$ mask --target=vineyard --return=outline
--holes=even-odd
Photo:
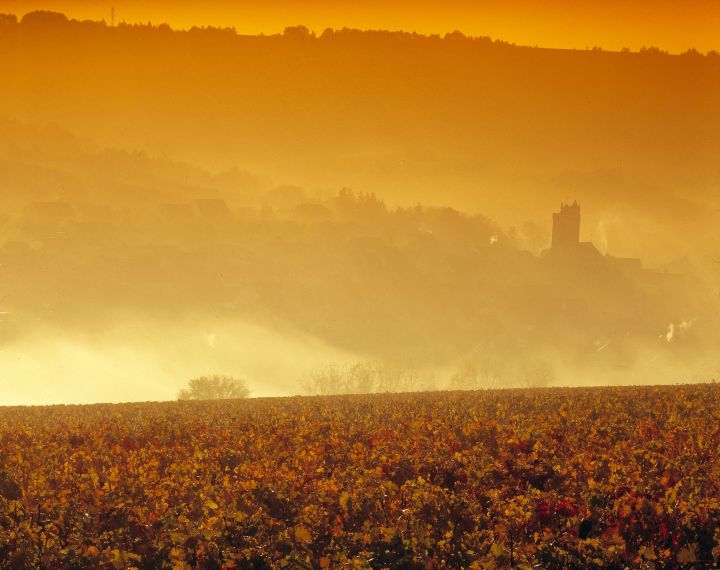
[[[192,569],[219,568],[711,568],[720,565],[720,388],[714,385],[692,386],[492,391],[186,402],[0,409],[0,568],[148,568]]]

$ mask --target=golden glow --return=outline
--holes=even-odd
[[[661,4],[582,3],[389,4],[289,3],[203,3],[202,13],[188,3],[116,2],[117,20],[236,26],[240,32],[273,34],[246,37],[219,30],[173,31],[165,27],[77,23],[35,15],[22,23],[0,19],[0,367],[5,381],[4,404],[172,398],[189,377],[219,372],[247,378],[255,396],[302,392],[302,380],[339,362],[352,370],[381,369],[433,388],[566,384],[639,383],[708,380],[720,370],[718,284],[720,185],[720,56],[714,53],[610,52],[607,48],[657,46],[674,51],[713,48],[714,4]],[[310,35],[302,27],[276,34],[291,23],[315,28],[398,28],[426,33],[456,30],[524,44],[582,48],[559,50],[516,46],[486,38],[347,30]],[[75,18],[109,18],[97,2],[45,2]],[[573,203],[580,202],[580,219],[551,216],[562,203]],[[2,10],[28,11],[28,3],[9,3]]]

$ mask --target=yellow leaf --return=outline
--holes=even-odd
[[[493,557],[498,558],[504,555],[505,553],[504,549],[501,544],[500,544],[496,542],[494,543],[493,543],[490,549],[490,553]]]
[[[666,490],[665,494],[666,500],[669,503],[674,504],[677,499],[677,489],[678,488],[674,487]]]
[[[346,492],[342,493],[339,499],[339,503],[342,509],[347,510],[347,506],[350,498],[350,494]]]
[[[642,557],[647,560],[654,560],[657,558],[652,548],[646,547],[647,546],[642,546],[638,551],[641,557]]]
[[[92,545],[87,548],[86,552],[86,556],[94,557],[99,555],[99,550],[94,546]]]
[[[381,527],[382,535],[383,533],[383,538],[388,541],[392,539],[396,536],[397,532],[396,528],[390,527]]]
[[[303,526],[297,526],[294,531],[295,538],[298,542],[307,543],[312,542],[312,538],[311,534],[309,530]]]

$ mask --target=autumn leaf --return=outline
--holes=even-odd
[[[294,533],[295,539],[299,542],[304,543],[308,543],[312,542],[312,538],[311,534],[309,530],[303,526],[298,526],[294,528]]]
[[[643,564],[690,566],[701,556],[698,535],[720,544],[715,522],[720,518],[720,503],[708,481],[720,480],[720,463],[710,460],[720,446],[720,386],[681,386],[603,389],[563,391],[364,396],[225,403],[145,404],[94,406],[89,409],[43,408],[41,413],[0,407],[0,508],[2,557],[30,561],[37,554],[31,545],[44,544],[43,560],[47,568],[64,568],[83,558],[85,565],[127,569],[134,567],[246,567],[248,559],[263,567],[290,568],[312,563],[321,568],[358,567],[416,559],[431,567],[448,567],[449,560],[480,568],[507,567],[511,551],[516,568],[599,567],[633,568]],[[654,436],[645,442],[637,429],[652,413]],[[593,413],[594,422],[579,421]],[[566,416],[549,412],[562,408]],[[328,465],[319,477],[318,465]],[[522,441],[534,444],[523,451]]]
[[[697,560],[696,555],[697,545],[691,544],[686,547],[682,548],[678,553],[677,557],[677,561],[681,564],[686,564],[694,562]]]
[[[343,510],[347,510],[347,506],[350,499],[350,494],[346,492],[345,492],[343,493],[342,493],[339,499],[339,503],[341,507]]]

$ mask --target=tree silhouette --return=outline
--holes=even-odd
[[[233,378],[229,376],[216,374],[199,377],[190,380],[187,387],[181,390],[178,394],[178,400],[206,400],[229,399],[236,399],[245,398],[249,396],[250,391],[245,380]]]

